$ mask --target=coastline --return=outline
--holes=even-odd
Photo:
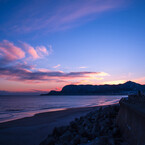
[[[65,110],[68,108],[59,108],[57,109],[50,109],[46,110],[48,109],[44,110],[30,111],[26,112],[22,112],[18,113],[21,114],[15,117],[12,117],[11,119],[11,117],[7,119],[5,119],[1,121],[0,120],[0,124],[3,123],[12,121],[26,118],[36,116],[34,115],[48,112],[53,112]]]
[[[84,116],[82,116],[79,118],[77,118],[69,123],[69,125],[62,126],[54,128],[53,132],[47,136],[48,137],[39,144],[42,145],[90,145],[130,145],[124,139],[119,127],[116,121],[118,114],[120,110],[120,105],[118,104],[113,104],[115,105],[110,105],[102,107],[99,108],[88,113]]]
[[[72,96],[64,97],[66,96],[54,97],[49,96],[43,97],[30,96],[32,95],[25,97],[20,97],[16,96],[12,97],[9,96],[5,97],[6,96],[0,97],[1,106],[0,107],[0,123],[14,120],[19,119],[26,117],[30,117],[34,115],[39,113],[55,111],[60,110],[64,110],[68,108],[87,107],[93,106],[108,105],[116,103],[123,97],[121,96],[80,96],[82,97],[76,96]],[[8,101],[9,103],[9,105],[5,105],[7,104]],[[58,100],[58,102],[55,101]]]
[[[9,144],[14,145],[22,145],[26,144],[29,145],[33,145],[31,144],[37,145],[42,141],[49,135],[47,134],[51,134],[54,128],[54,127],[58,127],[64,125],[68,125],[70,121],[72,121],[76,118],[80,118],[78,117],[83,116],[90,112],[98,109],[103,106],[95,106],[93,107],[88,107],[70,108],[65,110],[50,112],[39,113],[31,117],[26,117],[21,119],[17,119],[15,120],[2,123],[0,123],[0,144],[5,145]]]

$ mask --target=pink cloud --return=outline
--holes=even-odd
[[[40,57],[37,52],[34,48],[35,47],[33,47],[30,45],[26,43],[22,43],[24,48],[25,48],[25,49],[33,59],[37,59],[40,58]]]
[[[143,76],[144,77],[137,78],[132,81],[134,81],[139,83],[145,85],[145,77]]]
[[[96,84],[99,80],[108,76],[108,74],[104,72],[90,72],[88,71],[72,72],[54,71],[42,68],[40,69],[35,68],[35,66],[31,65],[26,64],[28,63],[17,63],[17,65],[5,66],[0,66],[0,77],[1,79],[6,81],[8,84],[12,84],[13,83],[15,85],[10,85],[10,88],[17,90],[17,92],[20,87],[23,89],[24,89],[24,87],[28,86],[27,89],[28,90],[30,86],[36,88],[36,86],[37,84],[39,88],[40,87],[42,86],[42,91],[44,88],[45,83],[47,88],[51,86],[53,88],[61,84],[63,84],[63,86],[67,84],[74,83],[78,82],[78,84],[84,83],[89,84]],[[23,86],[18,86],[21,84]],[[16,85],[16,84],[18,84],[17,88]],[[33,86],[30,85],[34,84],[33,85]],[[50,86],[48,85],[49,83],[50,85]]]
[[[43,53],[48,55],[48,52],[45,46],[38,46],[37,49],[37,51],[39,51]]]
[[[9,61],[11,61],[21,59],[25,57],[25,52],[20,48],[16,46],[11,42],[10,42],[7,40],[2,40],[4,41],[0,42],[0,58],[1,56],[4,60]]]
[[[48,50],[45,46],[38,46],[34,47],[24,42],[19,41],[19,44],[21,47],[16,46],[14,43],[10,42],[7,40],[2,40],[4,41],[0,42],[0,61],[3,62],[3,63],[12,61],[25,58],[26,59],[22,61],[24,61],[30,57],[34,59],[36,59],[44,57],[46,55],[48,56],[49,55],[53,52],[52,47],[51,45],[48,46]]]
[[[61,66],[59,63],[58,65],[54,66],[53,67],[53,68],[57,68]]]
[[[85,66],[82,66],[78,68],[83,69],[88,68]]]
[[[53,52],[52,47],[51,45],[47,46],[49,47],[49,51],[45,46],[38,46],[37,45],[36,50],[39,55],[39,56],[43,57],[44,55],[48,55],[47,56],[51,54]]]
[[[84,79],[91,80],[93,79],[98,80],[103,73],[103,76],[107,76],[109,74],[102,72],[90,72],[86,71],[80,72],[70,72],[66,73],[61,71],[55,71],[40,69],[36,70],[30,69],[34,67],[32,66],[31,66],[23,64],[20,64],[18,65],[6,67],[0,67],[0,74],[1,78],[3,78],[7,80],[23,81],[27,81],[31,82],[38,81],[44,82],[49,81],[59,81],[57,82],[64,81],[74,81],[76,78],[77,80]]]

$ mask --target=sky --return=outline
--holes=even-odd
[[[145,25],[145,0],[72,0],[0,0],[0,92],[47,92],[51,90],[59,90],[64,86],[70,84],[90,84],[94,85],[105,84],[114,84],[123,83],[130,80],[141,84],[145,84]]]

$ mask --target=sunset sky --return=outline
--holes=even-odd
[[[0,91],[19,92],[47,92],[51,90],[60,90],[64,85],[71,84],[112,84],[123,83],[129,80],[135,81],[145,85],[145,0],[0,0]]]

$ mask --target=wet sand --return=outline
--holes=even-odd
[[[94,107],[88,107],[74,108],[58,111],[52,112],[48,112],[37,114],[33,116],[15,120],[2,123],[0,123],[0,145],[37,145],[49,135],[47,134],[51,134],[55,126],[56,127],[66,125],[68,125],[70,121],[71,121],[78,117],[83,116],[92,111],[99,108],[98,106]]]

